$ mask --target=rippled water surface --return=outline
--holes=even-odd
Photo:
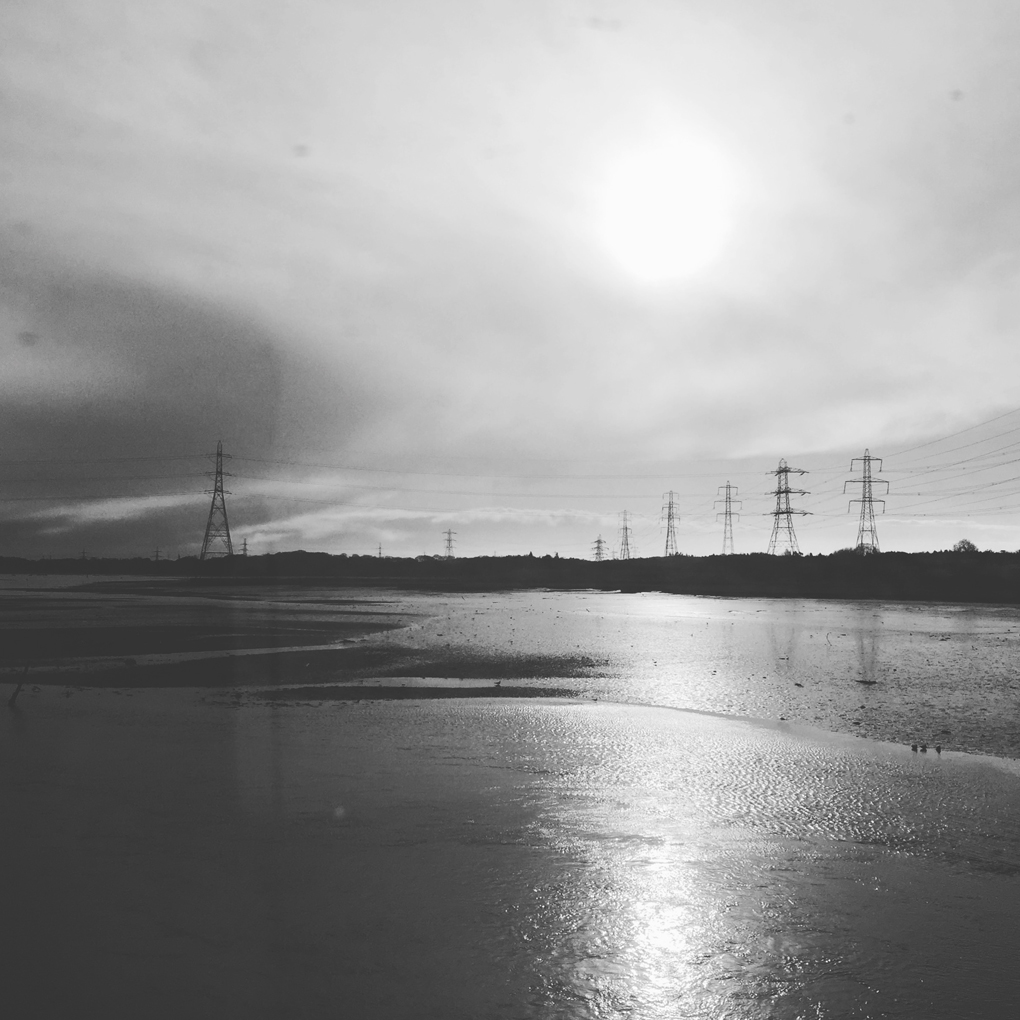
[[[242,691],[27,686],[16,709],[3,715],[0,784],[0,864],[7,876],[3,954],[38,1015],[69,1015],[86,1001],[104,1016],[454,1018],[603,1018],[987,1020],[1013,1018],[1020,995],[1020,751],[1015,664],[1020,616],[1015,608],[718,599],[605,593],[372,594],[372,614],[406,626],[344,638],[344,648],[391,650],[391,658],[367,656],[373,682],[387,682],[384,663],[404,664],[390,682],[415,684],[407,663],[449,664],[448,684],[478,682],[490,660],[524,685],[567,687],[581,698],[315,702],[302,653],[286,660],[283,697],[270,703]],[[224,603],[218,611],[326,619],[339,603],[331,592],[293,590]],[[910,740],[928,740],[928,754],[911,752]],[[145,612],[159,615],[161,595],[153,595]]]
[[[922,740],[957,750],[1020,757],[1020,607],[753,599],[726,599],[657,594],[512,592],[493,594],[415,596],[405,604],[427,618],[389,636],[391,643],[520,654],[579,655],[591,661],[590,676],[570,681],[579,692],[601,699],[678,707],[745,716],[794,720],[835,730],[908,743]]]
[[[104,1016],[455,1018],[689,1018],[747,1020],[856,1017],[939,1020],[1012,1018],[1020,988],[1016,918],[1020,909],[1020,784],[1012,770],[967,759],[917,755],[902,747],[671,710],[574,702],[432,701],[227,706],[180,691],[85,691],[68,702],[55,690],[38,694],[19,717],[6,716],[0,759],[0,807],[6,828],[0,859],[12,881],[5,892],[4,958],[18,981],[5,994],[30,998],[31,1015],[69,1015],[84,1001]]]
[[[1020,945],[1014,926],[1020,903],[1020,785],[1011,771],[911,753],[901,748],[665,710],[593,705],[420,704],[407,713],[367,703],[327,719],[308,710],[276,725],[283,764],[272,779],[265,749],[273,730],[246,731],[257,717],[238,716],[239,775],[253,812],[271,810],[271,784],[306,792],[291,811],[326,814],[335,800],[344,810],[334,838],[346,854],[392,854],[394,882],[379,921],[400,957],[423,953],[413,934],[400,930],[406,903],[417,899],[398,861],[431,860],[445,897],[432,916],[440,946],[424,954],[444,974],[464,952],[475,986],[465,1003],[457,992],[448,1007],[481,1016],[777,1018],[814,1017],[1009,1017],[1020,983],[1014,964]],[[357,749],[358,775],[337,771],[329,749],[341,741]],[[465,899],[478,905],[465,924]],[[416,882],[437,879],[412,868]]]

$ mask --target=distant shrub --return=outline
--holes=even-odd
[[[979,550],[974,543],[967,539],[962,539],[954,544],[952,551],[958,553],[975,552]]]

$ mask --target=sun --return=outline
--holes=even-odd
[[[625,271],[641,282],[660,283],[693,275],[715,261],[721,253],[730,234],[736,194],[734,175],[725,157],[712,146],[699,140],[663,142],[632,151],[609,164],[598,191],[598,230],[604,249]]]

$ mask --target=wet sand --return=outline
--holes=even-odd
[[[6,1016],[38,1016],[475,1018],[488,1017],[927,1017],[1010,1017],[1019,991],[1015,921],[1020,905],[1020,783],[1015,773],[964,756],[920,756],[903,748],[774,724],[766,725],[669,710],[560,701],[234,702],[207,690],[65,692],[56,686],[29,693],[20,711],[5,713],[0,754]]]
[[[733,650],[701,637],[717,623],[668,620],[667,637],[640,601],[641,618],[589,617],[587,597],[536,593],[463,599],[332,599],[320,590],[256,593],[112,590],[11,592],[0,608],[3,627],[35,631],[7,650],[5,680],[27,679],[14,710],[4,711],[0,744],[0,863],[7,1015],[420,1018],[497,1017],[912,1018],[1013,1017],[1020,990],[1015,919],[1020,911],[1020,765],[946,750],[941,756],[794,724],[821,717],[851,729],[840,694],[888,713],[885,731],[936,707],[929,689],[914,697],[865,637],[824,633],[826,606],[806,609],[825,642],[769,631],[776,676],[743,658],[723,677]],[[673,698],[717,713],[605,703],[621,690],[636,698]],[[868,652],[856,677],[833,674],[841,639]],[[950,633],[915,646],[923,664],[958,639]],[[994,647],[1007,664],[1013,640],[1004,616]],[[1004,718],[974,728],[979,735],[1009,731]],[[788,665],[803,645],[811,678]],[[160,620],[158,652],[141,639]],[[93,637],[80,636],[83,614],[99,624]],[[63,626],[63,643],[47,645],[45,631]],[[967,646],[982,639],[968,623]]]
[[[534,687],[537,695],[568,688],[581,698],[682,708],[743,717],[786,720],[882,740],[921,743],[1020,759],[1020,684],[1015,667],[1020,651],[1020,608],[1012,607],[702,598],[593,592],[518,592],[450,594],[289,586],[236,588],[136,579],[57,590],[0,590],[0,624],[9,640],[0,644],[0,681],[116,687],[204,686],[237,689],[348,684],[372,687],[434,680],[436,688],[500,681],[503,686]],[[73,654],[46,635],[85,629],[98,624],[93,655]],[[162,651],[144,651],[147,629],[155,623]],[[11,649],[34,646],[47,654],[17,659]]]

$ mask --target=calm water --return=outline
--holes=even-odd
[[[371,592],[379,612],[406,614],[410,626],[361,641],[459,655],[585,658],[585,674],[556,680],[595,701],[416,701],[269,705],[215,691],[27,690],[0,746],[0,807],[14,854],[3,870],[21,876],[7,906],[19,938],[5,948],[24,987],[53,1010],[88,999],[109,1015],[261,1017],[610,1018],[982,1020],[1013,1017],[1020,997],[1020,764],[961,752],[1020,756],[1013,661],[1020,622],[1017,609],[687,598],[679,596],[541,592],[458,596]],[[312,590],[273,596],[281,613],[329,613],[331,595]],[[943,755],[911,753],[911,738],[945,744]]]
[[[1020,785],[1014,772],[967,759],[916,755],[901,747],[671,710],[572,702],[377,702],[268,706],[203,703],[198,692],[92,690],[65,699],[55,687],[28,699],[19,717],[6,716],[0,751],[0,864],[19,879],[5,890],[4,958],[18,979],[4,994],[32,1007],[16,1015],[69,1015],[85,1000],[104,1016],[334,1017],[526,1020],[533,1017],[767,1020],[870,1018],[944,1020],[1013,1018],[1020,989],[1016,917],[1020,911]]]
[[[623,702],[676,707],[749,717],[794,720],[829,729],[908,744],[922,740],[956,750],[1020,758],[1020,607],[710,598],[653,594],[515,592],[492,595],[392,597],[409,610],[425,615],[410,628],[390,635],[391,643],[522,654],[583,655],[597,664],[592,676],[566,682],[588,696]]]
[[[238,776],[247,810],[264,818],[286,813],[307,826],[319,818],[334,862],[291,911],[311,910],[324,927],[336,922],[363,940],[354,951],[369,995],[390,996],[393,1015],[417,1015],[489,1017],[796,1018],[1004,1018],[1013,1016],[1020,983],[1014,964],[1020,949],[1015,922],[1020,905],[1020,782],[1009,772],[847,738],[832,740],[676,711],[596,705],[421,703],[299,708],[271,718],[239,711],[236,738]],[[338,881],[330,868],[354,875],[336,901],[324,892]],[[282,888],[297,857],[284,856]]]

